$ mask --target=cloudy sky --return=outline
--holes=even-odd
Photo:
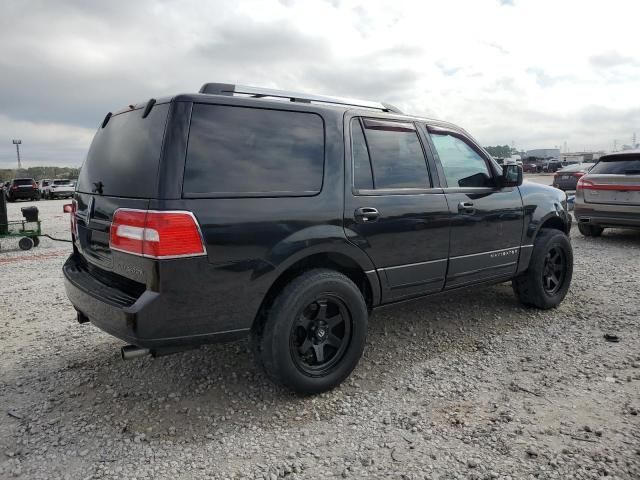
[[[613,149],[613,142],[630,143],[634,130],[640,138],[640,54],[638,32],[640,25],[640,3],[636,0],[432,0],[413,1],[286,0],[234,1],[113,0],[107,1],[73,0],[40,1],[4,0],[0,22],[0,169],[16,165],[12,138],[21,138],[24,165],[81,165],[94,132],[106,112],[152,97],[195,91],[208,80],[387,101],[408,112],[449,120],[464,126],[484,145],[514,143],[519,148],[550,148],[567,143],[569,149]]]

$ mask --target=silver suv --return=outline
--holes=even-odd
[[[590,169],[589,173],[581,177],[576,186],[575,215],[580,232],[586,236],[600,236],[606,227],[625,228],[640,228],[640,151],[635,151],[618,152],[601,157],[594,167]]]

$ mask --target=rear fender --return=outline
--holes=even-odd
[[[342,226],[334,226],[322,225],[309,227],[295,232],[278,243],[271,249],[265,261],[275,269],[269,273],[268,289],[272,286],[280,276],[297,263],[309,257],[320,254],[335,254],[343,256],[356,263],[368,279],[371,288],[373,306],[380,303],[380,282],[374,266],[368,256],[361,250],[347,241]],[[260,275],[256,270],[253,274]]]

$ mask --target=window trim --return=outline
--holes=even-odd
[[[427,150],[421,137],[418,127],[413,119],[392,119],[385,117],[378,117],[356,113],[345,120],[348,127],[348,140],[351,170],[350,186],[351,192],[354,196],[378,196],[401,195],[410,195],[434,193],[442,193],[442,189],[434,186]],[[403,124],[412,126],[411,131],[414,131],[419,142],[423,154],[429,185],[424,188],[413,188],[407,187],[375,189],[375,174],[373,164],[371,157],[369,143],[366,134],[365,121],[367,120],[381,124]],[[362,129],[366,145],[371,168],[372,181],[373,189],[357,189],[355,186],[355,168],[353,152],[353,138],[352,123],[353,119],[358,119]]]
[[[367,155],[370,169],[371,177],[372,190],[376,190],[375,180],[375,176],[373,170],[373,164],[370,153],[370,149],[367,138],[365,132],[365,127],[363,121],[361,117],[354,117],[349,120],[350,147],[351,151],[352,171],[352,182],[354,189],[355,187],[355,160],[353,152],[353,141],[354,137],[352,127],[353,129],[353,121],[356,120],[360,126],[365,145],[367,151]],[[361,191],[369,190],[371,189],[355,189]]]
[[[437,164],[440,178],[440,184],[446,193],[463,193],[469,191],[476,193],[495,191],[498,187],[496,166],[484,153],[477,143],[468,136],[456,130],[436,125],[425,123],[425,127],[434,158]],[[478,155],[484,161],[493,184],[492,186],[478,187],[449,187],[442,162],[434,142],[430,135],[449,135],[462,141]]]
[[[318,196],[323,192],[326,173],[327,153],[327,133],[326,122],[324,118],[319,112],[315,111],[300,110],[288,108],[275,108],[259,106],[252,106],[223,103],[199,102],[194,102],[190,113],[189,122],[189,129],[186,142],[184,156],[184,169],[181,184],[182,193],[181,197],[185,199],[200,199],[213,198],[217,199],[226,198],[276,198],[299,197],[313,197]],[[321,181],[318,190],[296,191],[285,190],[281,191],[251,192],[186,192],[184,183],[184,179],[188,164],[187,159],[189,143],[193,121],[193,112],[196,105],[250,109],[307,114],[317,116],[322,121],[322,141],[323,151]]]

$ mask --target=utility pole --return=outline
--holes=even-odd
[[[614,152],[618,151],[617,150],[617,140],[614,140],[613,149]]]
[[[22,167],[21,164],[20,152],[19,147],[21,143],[22,143],[20,139],[13,139],[12,143],[15,145],[16,145],[17,157],[18,163],[18,167],[19,171]]]
[[[636,134],[634,131],[632,143],[632,148],[635,148],[637,143],[636,140]]]

